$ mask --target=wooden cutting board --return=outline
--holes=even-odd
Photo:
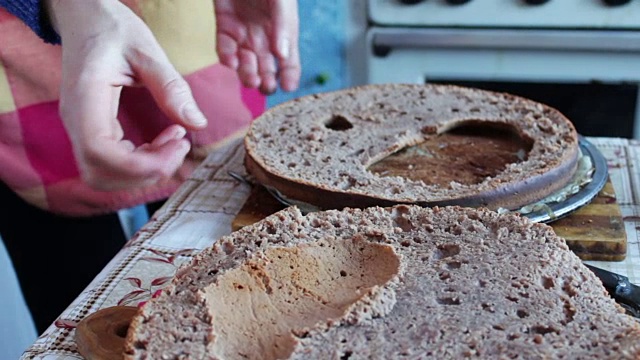
[[[399,152],[371,166],[369,170],[382,176],[394,175],[422,181],[428,184],[445,185],[454,180],[461,183],[476,183],[488,176],[494,175],[503,169],[506,164],[518,161],[528,149],[526,144],[508,133],[501,133],[494,129],[484,132],[477,129],[461,128]],[[616,201],[615,191],[609,179],[594,201],[569,215],[550,224],[558,234],[566,239],[570,248],[583,260],[622,261],[626,255],[627,240],[620,208]],[[266,190],[258,187],[253,189],[248,199],[233,222],[234,230],[253,223],[283,208]]]
[[[609,179],[596,198],[589,204],[567,216],[550,224],[558,235],[565,238],[570,248],[583,260],[620,261],[625,260],[627,249],[627,237],[624,225],[624,221],[620,207],[616,200],[616,195],[612,184]]]

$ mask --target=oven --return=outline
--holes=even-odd
[[[404,82],[409,83],[449,83],[507,92],[542,102],[558,109],[572,120],[580,134],[590,136],[640,138],[640,0],[387,0],[367,0],[366,65],[366,83]]]

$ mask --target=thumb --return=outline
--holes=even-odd
[[[160,108],[170,119],[190,129],[196,130],[206,127],[207,121],[197,105],[188,84],[171,63],[164,52],[153,38],[153,43],[144,47],[132,51],[127,58],[134,73],[149,90]]]

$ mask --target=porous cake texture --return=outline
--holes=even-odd
[[[519,359],[636,359],[640,357],[640,325],[612,300],[600,282],[549,226],[515,215],[500,215],[485,208],[396,206],[385,208],[331,210],[303,215],[296,207],[288,208],[221,239],[181,268],[169,286],[137,312],[127,335],[126,359],[378,359],[413,358],[456,359],[465,357]]]
[[[575,171],[579,154],[578,135],[572,123],[556,109],[531,100],[507,94],[447,85],[376,84],[298,98],[270,109],[253,122],[245,138],[247,170],[261,183],[274,187],[288,197],[310,203],[324,209],[338,209],[350,207],[386,206],[402,203],[430,206],[457,205],[479,207],[516,209],[541,199],[559,189],[568,182]],[[508,130],[521,139],[525,152],[522,161],[507,164],[504,170],[493,176],[488,176],[478,183],[466,184],[454,181],[444,186],[398,176],[383,176],[369,170],[370,166],[392,154],[458,127],[471,125]]]

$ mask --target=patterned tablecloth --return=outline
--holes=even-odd
[[[218,238],[231,232],[231,223],[250,193],[248,186],[239,183],[228,176],[227,171],[245,172],[242,163],[244,152],[240,139],[235,139],[212,153],[190,178],[128,243],[122,250],[67,309],[54,324],[37,339],[23,354],[23,359],[82,359],[75,349],[74,334],[76,324],[86,316],[102,308],[118,305],[136,305],[148,299],[171,279],[177,268],[198,252],[210,246]],[[628,276],[633,283],[640,284],[640,177],[638,171],[640,151],[640,141],[612,138],[588,138],[599,149],[607,160],[610,174],[622,211],[628,239],[628,252],[625,262],[588,262],[603,268]]]

